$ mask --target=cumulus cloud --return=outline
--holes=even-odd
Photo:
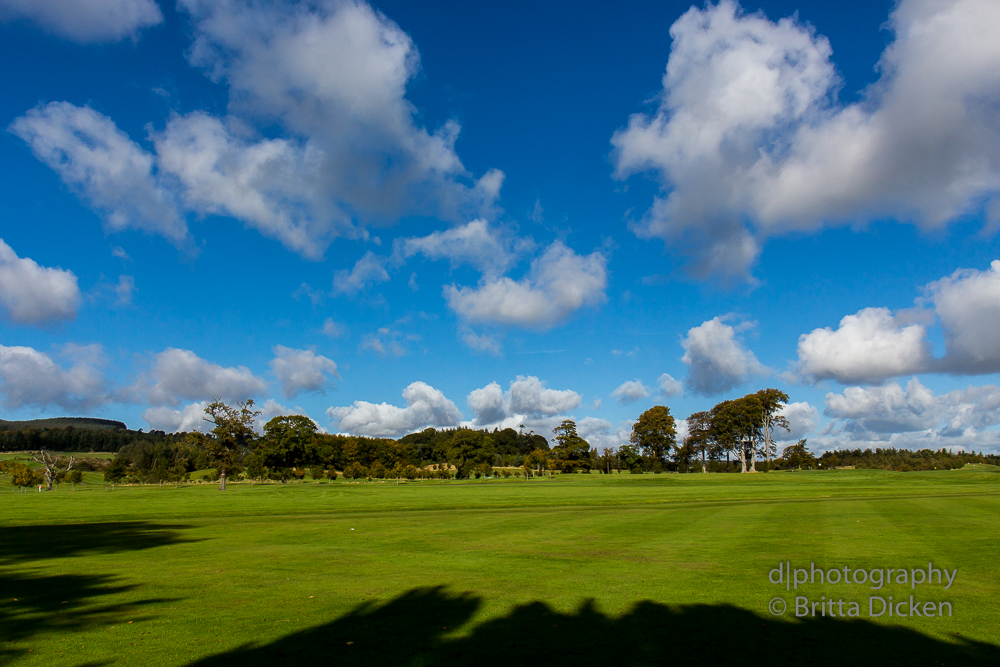
[[[189,404],[178,410],[164,406],[148,408],[141,413],[142,418],[146,421],[151,430],[161,430],[169,433],[182,432],[207,432],[214,426],[205,420],[205,409],[209,402],[205,400]]]
[[[889,377],[921,372],[930,368],[932,361],[930,344],[926,339],[926,328],[920,324],[901,325],[887,308],[866,308],[853,315],[844,316],[835,332],[829,327],[816,329],[800,336],[798,344],[798,369],[800,373],[816,380],[833,379],[842,383],[877,382]]]
[[[637,379],[633,381],[626,381],[611,393],[611,396],[615,397],[619,403],[626,405],[634,403],[642,399],[650,396],[650,391]]]
[[[100,346],[65,346],[62,352],[73,364],[65,370],[48,355],[29,347],[0,345],[0,391],[3,395],[5,405],[10,408],[33,406],[44,408],[56,406],[69,410],[90,409],[109,401],[105,377],[100,369],[103,355]]]
[[[787,404],[780,409],[777,414],[786,418],[789,423],[789,431],[779,427],[774,429],[772,436],[775,441],[795,441],[807,437],[815,430],[819,423],[819,413],[816,407],[807,402],[794,402]]]
[[[76,316],[81,296],[76,277],[71,271],[55,268],[42,267],[29,258],[20,258],[10,246],[0,239],[0,302],[10,320],[17,323],[38,325],[60,320],[72,319]]]
[[[599,452],[605,448],[617,450],[620,446],[629,442],[633,421],[629,420],[620,422],[617,426],[606,420],[592,417],[585,417],[577,422],[577,430],[579,435],[590,444],[592,448],[597,448]]]
[[[823,448],[846,447],[965,448],[1000,449],[1000,435],[995,427],[1000,425],[1000,388],[994,385],[973,386],[937,395],[913,377],[904,388],[897,384],[864,388],[851,386],[839,394],[827,393],[825,414],[834,420],[816,440]]]
[[[314,145],[284,138],[264,139],[249,135],[246,127],[236,119],[220,120],[201,111],[172,117],[163,131],[153,135],[159,169],[173,178],[187,208],[203,214],[223,215],[237,219],[310,259],[319,259],[330,242],[338,236],[358,237],[363,235],[355,226],[349,214],[326,199],[323,189],[316,186],[324,155]]]
[[[333,287],[333,292],[353,295],[365,290],[375,284],[389,281],[390,277],[385,267],[389,258],[376,255],[370,251],[358,260],[350,271],[344,270],[339,270],[334,274]]]
[[[736,337],[737,333],[749,325],[745,323],[736,328],[725,323],[722,317],[716,317],[688,330],[687,336],[680,342],[686,351],[681,360],[689,366],[688,387],[696,393],[707,396],[722,393],[746,382],[752,377],[767,372],[750,350],[746,349]]]
[[[293,398],[301,393],[322,391],[328,375],[339,379],[336,362],[311,350],[299,350],[278,345],[273,348],[275,356],[270,363],[272,371],[281,384],[282,393],[285,398]]]
[[[842,105],[835,101],[841,81],[832,62],[830,42],[794,17],[772,22],[761,13],[744,14],[734,0],[723,0],[716,5],[689,9],[670,29],[672,44],[658,109],[653,114],[635,114],[612,139],[617,178],[643,171],[655,172],[664,190],[633,230],[641,238],[659,238],[686,256],[695,275],[743,276],[757,258],[762,241],[772,235],[890,217],[933,228],[982,205],[982,199],[1000,189],[1000,129],[995,110],[1000,97],[1000,54],[994,35],[1000,27],[1000,6],[990,0],[900,0],[887,22],[895,37],[877,64],[882,76],[856,104]]]
[[[666,398],[677,396],[683,393],[683,386],[681,382],[676,380],[670,375],[664,372],[658,379],[658,386],[661,395]]]
[[[838,329],[820,328],[799,337],[797,371],[808,380],[832,379],[842,383],[876,383],[892,377],[927,372],[958,374],[984,374],[1000,372],[1000,260],[994,260],[988,270],[961,269],[924,287],[925,296],[917,300],[918,308],[894,313],[885,308],[867,308],[841,319]],[[945,355],[939,358],[933,358],[925,323],[933,323],[935,315],[939,319],[945,335]]]
[[[534,242],[530,239],[501,234],[500,230],[492,228],[485,219],[476,219],[466,224],[444,231],[437,231],[427,236],[401,239],[395,243],[395,252],[403,259],[419,254],[431,260],[449,259],[453,267],[463,264],[470,265],[487,274],[493,275],[502,273],[512,266],[519,256],[534,247]]]
[[[444,294],[450,308],[465,320],[482,323],[509,325],[546,330],[564,321],[582,307],[599,305],[606,300],[605,292],[607,285],[606,259],[599,251],[582,257],[560,242],[554,242],[540,258],[533,260],[528,275],[517,281],[507,277],[486,277],[476,288],[451,285],[444,287]]]
[[[244,366],[226,368],[200,358],[192,351],[174,348],[168,348],[155,356],[150,370],[133,388],[134,392],[145,396],[150,405],[176,405],[183,400],[198,401],[219,397],[225,400],[241,400],[261,394],[266,390],[266,383]]]
[[[952,373],[982,374],[1000,372],[1000,260],[993,260],[989,270],[961,269],[949,276],[928,285],[927,290],[945,332],[946,354],[940,365],[942,369]]]
[[[48,32],[81,43],[116,42],[129,37],[135,39],[140,30],[162,23],[163,17],[155,0],[53,0],[49,1],[27,0],[0,0],[0,20],[24,19],[32,22]]]
[[[254,3],[237,0],[182,0],[180,4],[192,17],[195,39],[188,58],[214,81],[227,84],[230,92],[229,118],[222,120],[199,114],[175,119],[179,133],[181,141],[173,143],[176,168],[194,202],[242,219],[308,256],[319,256],[333,237],[359,234],[350,221],[353,214],[389,219],[408,211],[448,218],[492,212],[504,175],[493,169],[474,182],[453,149],[460,127],[452,120],[433,132],[415,123],[415,109],[405,96],[407,83],[419,72],[419,55],[410,37],[392,21],[363,2],[324,0],[308,4]],[[267,139],[245,129],[248,123],[275,124],[285,132],[285,138]],[[203,172],[212,178],[204,187],[194,180]]]
[[[188,234],[186,222],[180,213],[174,196],[161,182],[154,168],[154,158],[119,129],[112,120],[88,107],[79,107],[67,102],[54,102],[34,108],[13,122],[7,129],[29,144],[36,157],[57,172],[66,184],[102,215],[106,229],[111,232],[134,229],[162,235],[176,244],[184,243]]]
[[[477,427],[488,426],[517,427],[523,424],[547,431],[551,428],[554,417],[580,406],[582,398],[577,392],[570,390],[558,390],[547,388],[544,382],[534,376],[517,376],[505,392],[496,381],[469,393],[467,403],[475,415],[473,422]]]
[[[423,382],[410,383],[402,393],[407,407],[400,407],[384,403],[376,404],[364,401],[355,401],[352,406],[328,408],[327,414],[332,421],[339,424],[339,431],[361,435],[395,437],[430,427],[443,428],[457,425],[462,416],[456,405],[440,391]]]
[[[322,333],[331,338],[335,338],[343,335],[345,329],[343,325],[336,322],[331,318],[328,317],[324,322]]]

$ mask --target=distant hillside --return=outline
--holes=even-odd
[[[103,419],[82,417],[61,417],[55,418],[20,421],[9,421],[0,419],[0,431],[18,431],[29,428],[40,429],[46,429],[65,428],[71,426],[77,429],[108,430],[126,430],[127,426],[123,422]]]

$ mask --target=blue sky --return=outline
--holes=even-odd
[[[1000,447],[1000,267],[996,233],[1000,217],[1000,8],[990,0],[873,2],[617,3],[411,3],[83,0],[54,4],[0,0],[0,197],[0,397],[7,420],[78,413],[120,419],[133,428],[174,430],[200,427],[204,401],[253,397],[268,415],[301,411],[329,430],[394,436],[425,427],[520,425],[546,435],[566,416],[597,446],[617,446],[643,409],[665,403],[677,418],[768,385],[789,393],[790,438],[807,437],[815,447]]]

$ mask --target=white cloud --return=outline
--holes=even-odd
[[[946,354],[940,365],[943,370],[954,373],[982,374],[1000,372],[1000,260],[994,260],[989,270],[962,269],[927,286],[928,291],[945,332],[946,344]]]
[[[717,317],[689,330],[686,337],[680,342],[686,351],[681,360],[690,367],[687,383],[693,392],[707,396],[722,393],[746,382],[752,377],[767,372],[752,352],[743,347],[736,337],[737,331],[747,327],[745,323],[736,328],[724,323],[722,317]]]
[[[364,401],[356,401],[350,407],[331,407],[326,411],[329,418],[339,424],[340,431],[362,435],[393,437],[430,427],[440,428],[454,426],[458,424],[462,416],[456,405],[438,390],[423,382],[418,381],[410,384],[402,393],[407,405],[402,408],[384,403],[376,404]]]
[[[161,235],[179,245],[187,239],[188,229],[171,192],[164,188],[154,172],[152,157],[116,126],[112,120],[88,107],[78,107],[66,102],[53,102],[35,108],[13,122],[8,129],[29,144],[37,158],[57,172],[64,182],[102,215],[106,229],[112,233],[133,228]]]
[[[896,39],[884,51],[878,67],[882,75],[857,104],[837,105],[834,95],[841,81],[831,60],[830,42],[793,17],[771,22],[760,13],[744,14],[733,0],[723,0],[718,4],[688,11],[671,26],[672,43],[659,108],[653,115],[637,114],[612,139],[617,178],[648,169],[657,174],[664,192],[632,230],[642,238],[659,238],[689,257],[694,274],[742,276],[757,258],[762,240],[772,235],[890,217],[933,228],[982,205],[983,198],[1000,189],[1000,146],[995,108],[1000,96],[1000,50],[994,35],[1000,28],[1000,5],[990,0],[900,0],[888,21]]]
[[[75,318],[81,297],[76,276],[71,271],[55,268],[42,267],[29,258],[19,258],[12,248],[0,238],[0,302],[11,321],[22,324],[42,324],[54,321]]]
[[[854,447],[952,448],[1000,450],[1000,435],[995,427],[1000,425],[1000,388],[994,385],[974,386],[937,395],[914,378],[907,383],[905,390],[898,384],[866,388],[850,387],[840,394],[827,393],[825,414],[834,420],[816,440],[822,449]]]
[[[120,275],[118,283],[116,283],[113,289],[116,297],[116,304],[120,306],[131,305],[135,288],[135,281],[133,276],[127,275]]]
[[[244,366],[226,368],[200,358],[192,351],[174,348],[168,348],[155,356],[151,369],[132,390],[145,395],[147,402],[153,405],[175,405],[184,400],[199,401],[218,397],[227,400],[241,400],[261,394],[266,390],[266,383]]]
[[[401,239],[395,244],[396,252],[405,259],[420,254],[432,260],[449,259],[453,267],[462,264],[468,264],[487,274],[493,275],[501,274],[511,267],[520,255],[534,248],[534,242],[529,238],[516,238],[509,235],[502,235],[500,230],[491,228],[485,219],[476,219],[466,224],[442,232],[438,230],[427,236]]]
[[[619,403],[626,405],[634,403],[642,399],[650,396],[650,391],[637,379],[633,381],[626,381],[611,393],[611,396],[615,397]]]
[[[188,58],[214,81],[229,85],[229,116],[224,121],[199,114],[176,119],[182,140],[174,145],[171,170],[183,176],[193,204],[238,217],[307,256],[319,256],[334,237],[364,235],[351,224],[352,215],[383,219],[413,212],[449,218],[492,213],[504,175],[493,169],[474,182],[453,150],[460,127],[451,120],[432,133],[415,122],[415,107],[405,98],[407,83],[419,72],[419,55],[410,37],[393,22],[364,2],[327,0],[295,5],[233,1],[182,0],[179,5],[190,13],[196,36]],[[287,138],[266,139],[251,131],[242,121],[281,128]],[[195,180],[200,173],[210,175],[211,190]]]
[[[0,20],[27,19],[47,31],[80,43],[115,42],[130,37],[134,40],[141,29],[162,23],[163,17],[155,0],[0,0]]]
[[[207,432],[214,426],[205,420],[205,409],[208,405],[208,401],[201,402],[191,403],[178,410],[163,406],[148,408],[141,413],[142,418],[146,421],[151,430],[161,430],[169,433],[180,432]]]
[[[343,325],[336,322],[331,318],[328,317],[324,322],[322,333],[331,338],[335,338],[344,334],[345,329]]]
[[[772,436],[775,441],[796,441],[810,435],[815,429],[819,423],[819,414],[817,408],[807,402],[795,402],[787,404],[780,409],[777,414],[786,418],[789,423],[789,431],[779,427],[774,428]]]
[[[486,352],[497,356],[501,354],[502,346],[495,336],[485,334],[477,334],[470,330],[466,330],[461,335],[462,341],[471,349],[478,351]]]
[[[816,380],[833,379],[844,384],[859,382],[877,382],[889,377],[921,372],[930,368],[932,361],[930,345],[926,338],[926,328],[920,324],[901,325],[887,308],[866,308],[853,315],[844,316],[835,332],[830,327],[816,329],[800,336],[798,344],[798,372]]]
[[[564,321],[582,307],[599,305],[606,300],[605,290],[607,286],[606,258],[598,251],[586,256],[580,256],[560,242],[554,242],[542,256],[533,261],[528,275],[517,282],[508,277],[486,277],[477,288],[450,286],[444,287],[444,294],[450,307],[463,319],[476,322],[518,326],[546,330]]]
[[[270,363],[272,371],[281,384],[282,393],[285,398],[293,398],[302,392],[321,392],[326,382],[326,375],[340,378],[336,364],[333,360],[309,350],[299,350],[278,345],[273,348],[275,356]]]
[[[407,349],[405,345],[399,341],[403,336],[400,331],[393,330],[387,327],[383,327],[378,329],[375,334],[367,334],[362,340],[359,346],[359,350],[371,350],[383,358],[389,355],[398,357],[407,354]]]
[[[351,271],[339,270],[334,274],[333,287],[334,293],[342,293],[350,295],[356,294],[378,283],[387,282],[390,277],[385,267],[389,258],[382,256],[376,255],[369,251],[356,262]]]
[[[354,238],[364,235],[354,225],[350,215],[325,197],[323,189],[316,186],[323,159],[322,152],[310,143],[281,138],[263,139],[254,136],[236,119],[219,120],[203,112],[195,112],[188,115],[172,117],[163,131],[154,135],[158,166],[162,172],[174,177],[187,207],[202,214],[216,214],[236,218],[308,258],[319,259],[331,241],[338,236]]]
[[[0,345],[0,391],[3,395],[5,405],[11,408],[33,405],[45,408],[55,405],[68,410],[81,410],[93,408],[107,402],[108,398],[105,377],[99,369],[103,357],[100,346],[65,346],[62,352],[74,362],[69,368],[64,370],[48,355],[29,347]]]
[[[658,379],[658,384],[661,395],[667,398],[677,396],[683,393],[683,386],[681,382],[676,380],[670,375],[664,372]]]
[[[599,452],[605,448],[616,450],[621,446],[629,442],[633,420],[628,420],[621,422],[616,426],[607,420],[591,417],[586,417],[577,422],[578,435],[590,444],[592,448],[597,448]]]
[[[579,406],[582,399],[577,392],[570,390],[558,390],[546,388],[545,383],[535,376],[517,376],[516,380],[510,383],[508,391],[504,392],[498,383],[493,382],[486,386],[472,391],[467,398],[467,403],[475,415],[473,422],[477,427],[489,426],[516,427],[522,424],[550,431],[553,418]]]

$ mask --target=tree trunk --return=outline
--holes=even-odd
[[[704,447],[702,450],[702,461],[703,465],[702,470],[703,473],[707,473],[707,465]]]
[[[740,459],[741,467],[741,473],[746,473],[747,471],[746,454],[745,447],[741,444],[739,448]]]
[[[224,491],[226,490],[226,475],[223,471],[220,475],[219,490]]]
[[[51,471],[47,469],[44,476],[46,485],[46,490],[50,492],[52,491],[53,480]]]

